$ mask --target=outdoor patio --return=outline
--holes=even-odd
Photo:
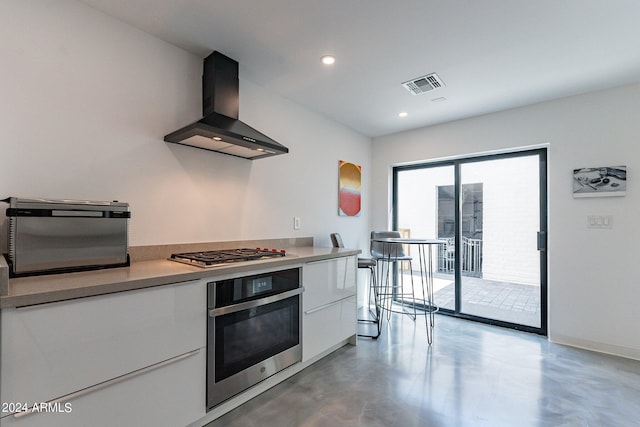
[[[462,287],[462,313],[540,328],[540,288],[536,286],[497,281],[481,279],[481,278],[463,276]],[[455,301],[454,296],[454,278],[452,274],[434,273],[434,296],[435,302],[440,308],[453,310]],[[422,295],[419,272],[413,271],[416,298],[421,299]],[[405,290],[410,290],[411,274],[406,273],[403,275]]]

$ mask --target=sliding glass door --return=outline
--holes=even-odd
[[[401,173],[396,174],[395,206],[399,207],[396,211],[397,225],[395,229],[400,231],[403,237],[425,238],[429,239],[444,238],[452,239],[455,233],[454,202],[454,165],[434,165],[429,167],[425,167],[404,169]],[[454,252],[453,245],[448,245],[445,251],[441,247],[437,261],[437,274],[434,280],[434,296],[436,305],[444,309],[455,310],[455,296],[453,286],[455,280],[454,271]],[[412,247],[407,245],[404,252],[413,257],[417,254],[411,254]],[[409,273],[407,269],[403,269],[405,276],[413,274],[417,277],[417,270]],[[403,277],[404,282],[409,283],[411,277]],[[413,263],[414,271],[419,268],[418,263]]]
[[[441,239],[445,242],[433,257],[435,302],[443,313],[546,334],[546,149],[505,154],[458,159],[450,161],[398,167],[394,168],[393,195],[394,206],[393,227],[408,237]]]

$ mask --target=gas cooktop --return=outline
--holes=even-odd
[[[247,248],[240,248],[238,249],[230,249],[194,252],[172,254],[169,259],[175,261],[204,268],[217,266],[223,264],[272,258],[283,257],[286,255],[285,250],[280,250],[264,248],[265,249],[257,248],[253,249]]]

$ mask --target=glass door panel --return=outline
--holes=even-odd
[[[442,309],[455,310],[455,251],[453,242],[455,234],[455,212],[454,165],[445,165],[399,170],[396,177],[395,206],[397,230],[405,237],[433,239],[445,239],[450,243],[441,246],[433,252],[434,278],[434,291],[435,303]],[[421,293],[418,253],[410,253],[417,248],[407,246],[404,252],[413,257],[410,272],[408,261],[398,268],[398,280],[402,280],[404,292],[410,291],[413,282],[413,291],[417,299],[424,299]]]
[[[537,247],[537,234],[540,229],[540,159],[538,155],[523,156],[466,162],[460,164],[460,178],[462,191],[461,214],[461,240],[459,248],[461,252],[461,301],[460,312],[469,315],[537,328],[541,328],[541,300],[540,253]]]
[[[546,258],[546,149],[456,159],[434,163],[394,167],[393,216],[394,229],[399,230],[405,237],[441,239],[447,241],[433,253],[435,303],[442,313],[493,324],[546,334],[547,263]],[[419,265],[416,261],[410,275],[407,262],[399,268],[395,280],[403,280],[403,293],[412,278],[418,285]],[[421,297],[419,288],[415,286],[416,295]],[[403,300],[396,294],[396,301]]]

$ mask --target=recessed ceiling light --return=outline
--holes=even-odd
[[[215,137],[212,138],[213,140],[220,141],[223,139],[220,137],[215,136]]]
[[[322,63],[326,65],[331,65],[335,63],[335,57],[332,55],[325,55],[321,57],[321,59]]]
[[[404,118],[408,116],[408,113],[406,112],[401,112],[397,115],[401,118]]]

